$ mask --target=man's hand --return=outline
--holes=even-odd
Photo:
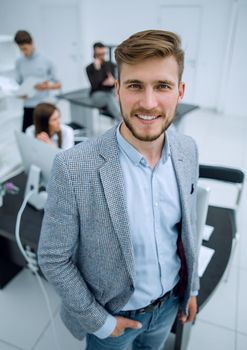
[[[99,58],[95,58],[94,61],[94,66],[96,70],[100,70],[101,66],[101,60]]]
[[[35,84],[34,87],[36,90],[40,91],[44,91],[50,89],[50,86],[48,81],[43,81],[43,82]]]
[[[185,323],[192,322],[194,319],[196,315],[197,311],[197,300],[196,296],[191,296],[193,297],[190,297],[188,308],[188,316],[187,316],[182,313],[179,314],[178,318],[181,323]]]
[[[102,83],[102,85],[107,86],[114,86],[115,82],[115,80],[112,74],[110,72],[109,74],[108,72],[107,77]]]
[[[129,319],[121,316],[117,316],[116,318],[117,322],[116,326],[114,330],[110,336],[117,337],[121,335],[122,335],[126,328],[139,329],[143,326],[142,325],[140,322]]]

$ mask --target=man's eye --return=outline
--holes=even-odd
[[[140,84],[132,83],[134,84],[129,84],[128,87],[130,89],[135,89],[133,90],[140,89],[141,88]]]
[[[171,87],[167,84],[163,83],[158,85],[158,89],[165,90],[170,88]]]

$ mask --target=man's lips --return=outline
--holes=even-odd
[[[134,116],[136,117],[140,120],[144,122],[152,122],[156,120],[162,116],[160,115],[153,115],[139,114],[135,113]]]

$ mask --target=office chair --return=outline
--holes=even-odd
[[[205,228],[208,210],[209,198],[210,192],[210,188],[199,185],[198,184],[197,193],[197,205],[196,210],[197,218],[196,227],[198,235],[198,249],[200,249],[202,243],[204,230]]]
[[[237,226],[237,214],[239,207],[242,193],[243,189],[245,174],[239,169],[220,166],[208,165],[199,165],[199,179],[207,179],[216,181],[220,181],[222,183],[226,183],[235,186],[237,194],[234,202],[232,208],[227,208],[228,212],[229,210],[232,229],[232,234],[233,244],[231,257],[233,256],[233,252],[235,249],[239,236]],[[226,281],[228,278],[230,266],[229,262],[228,270],[226,274]]]

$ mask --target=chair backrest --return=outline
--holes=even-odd
[[[198,235],[198,244],[200,248],[200,246],[202,242],[204,230],[206,222],[208,209],[209,202],[210,188],[208,187],[203,187],[199,185],[197,191],[197,223],[196,227]]]
[[[237,206],[239,205],[243,187],[245,176],[244,172],[240,169],[227,167],[210,165],[200,165],[199,168],[199,178],[209,179],[211,180],[215,180],[227,183],[235,184],[237,187],[238,192],[235,205]]]
[[[244,173],[239,169],[226,167],[209,165],[200,165],[199,168],[199,177],[201,178],[205,178],[223,181],[225,182],[236,183],[242,184],[244,181]]]

